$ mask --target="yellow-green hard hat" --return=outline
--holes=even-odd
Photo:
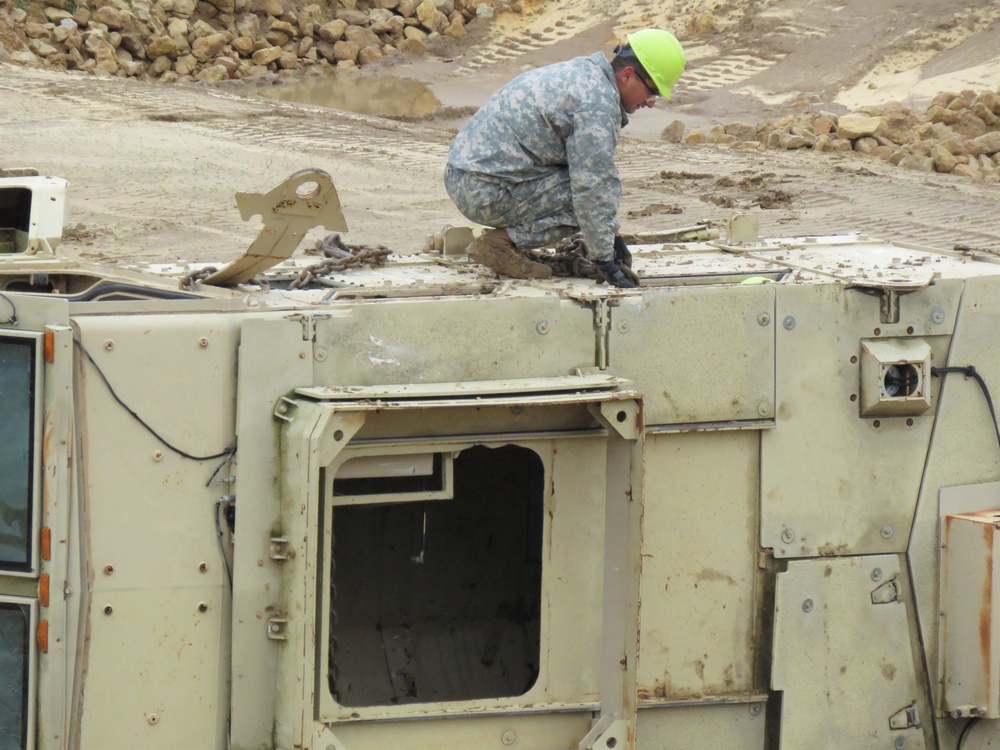
[[[671,88],[680,77],[686,67],[686,59],[682,46],[672,33],[658,29],[644,29],[628,35],[628,42],[635,55],[658,88],[660,94],[665,98],[670,99]]]

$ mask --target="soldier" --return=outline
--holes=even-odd
[[[590,256],[610,283],[618,287],[632,287],[617,264],[628,257],[628,249],[617,232],[621,184],[613,158],[622,128],[637,109],[652,107],[657,96],[667,97],[687,64],[682,47],[672,33],[647,28],[629,35],[627,44],[616,47],[611,62],[601,52],[525,72],[495,93],[463,127],[451,145],[445,175],[446,189],[460,211],[471,221],[493,227],[471,243],[467,252],[472,259],[499,272],[518,278],[545,278],[551,276],[551,267],[531,260],[518,250],[537,248],[581,231]]]

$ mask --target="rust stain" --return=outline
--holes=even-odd
[[[736,580],[731,576],[719,570],[708,568],[701,568],[703,569],[694,575],[697,582],[706,581],[725,581],[732,585],[736,585]]]
[[[699,679],[704,683],[704,677],[705,665],[702,660],[698,659],[694,663],[695,670],[697,674]]]
[[[979,633],[983,671],[988,675],[989,667],[992,658],[991,651],[991,630],[993,559],[993,539],[994,529],[992,524],[983,524],[984,545],[987,553],[985,557],[985,573],[983,587],[981,608],[979,615]]]
[[[881,671],[883,675],[887,681],[893,681],[895,676],[896,670],[896,666],[883,662],[881,666]]]
[[[820,546],[817,551],[818,555],[825,557],[835,556],[848,554],[849,550],[848,546],[842,543],[836,546],[832,543],[827,543]]]
[[[832,574],[832,566],[828,565],[826,565],[824,569],[824,577],[830,577]]]

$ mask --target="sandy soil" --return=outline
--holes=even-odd
[[[498,86],[526,68],[609,47],[630,29],[653,24],[679,30],[691,62],[671,101],[635,115],[617,154],[626,194],[621,219],[627,231],[647,231],[708,221],[722,223],[735,211],[758,213],[764,233],[779,236],[857,231],[887,238],[946,247],[959,243],[1000,248],[1000,230],[994,221],[998,188],[951,176],[908,172],[861,156],[677,146],[658,141],[659,131],[676,118],[691,125],[776,118],[805,110],[847,111],[867,104],[897,100],[921,107],[939,90],[996,89],[1000,79],[1000,4],[983,0],[840,0],[839,5],[810,0],[667,0],[525,0],[523,14],[507,13],[477,26],[466,40],[437,48],[422,59],[400,59],[343,80],[362,91],[379,77],[427,82],[444,108],[412,117],[360,115],[275,100],[247,87],[164,86],[0,65],[0,136],[4,145],[4,166],[29,166],[70,180],[70,209],[62,252],[72,257],[118,263],[151,260],[227,260],[236,257],[256,235],[260,224],[239,219],[234,192],[265,192],[297,169],[315,166],[333,175],[351,231],[347,241],[386,244],[400,252],[419,251],[428,234],[448,223],[465,223],[448,200],[440,180],[448,144],[460,122]],[[712,11],[716,31],[690,31],[700,13]],[[325,234],[315,229],[307,244]]]

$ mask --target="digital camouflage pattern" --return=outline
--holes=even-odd
[[[602,261],[613,257],[613,237],[619,226],[616,218],[621,196],[621,183],[613,158],[622,127],[628,123],[610,63],[601,52],[525,72],[495,93],[463,127],[450,147],[445,183],[450,196],[464,216],[486,226],[504,227],[517,248],[540,248],[581,230],[593,260]]]

